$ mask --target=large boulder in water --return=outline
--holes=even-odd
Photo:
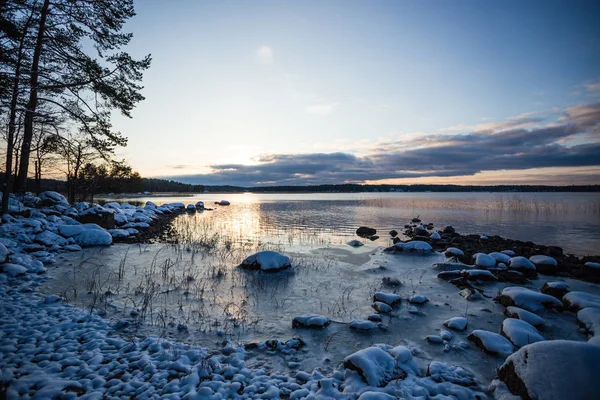
[[[534,343],[523,347],[508,358],[498,371],[499,378],[513,394],[525,399],[543,399],[547,400],[572,399],[592,399],[597,398],[600,391],[600,381],[597,377],[600,366],[600,347],[589,343],[563,340],[551,340]]]
[[[356,230],[356,234],[361,237],[367,238],[376,234],[377,230],[376,229],[363,226],[361,226]]]
[[[290,258],[275,251],[260,251],[246,258],[239,266],[243,268],[255,270],[261,270],[267,272],[277,272],[291,267]]]

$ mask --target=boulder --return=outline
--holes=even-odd
[[[529,259],[535,266],[538,273],[549,275],[555,275],[558,270],[558,265],[557,261],[553,257],[545,255],[533,255]]]
[[[519,319],[524,321],[530,324],[535,327],[539,328],[545,324],[545,320],[539,316],[533,313],[518,307],[508,306],[504,313],[507,317],[512,318]]]
[[[115,221],[114,210],[109,209],[96,205],[85,210],[79,214],[79,219],[82,224],[87,224],[89,223],[98,225],[106,229],[111,229],[115,228]]]
[[[523,347],[512,355],[508,357],[498,371],[498,377],[508,388],[515,395],[525,399],[543,399],[551,400],[574,399],[592,399],[597,398],[600,391],[600,380],[597,373],[600,369],[600,347],[588,343],[563,340],[552,340],[534,343]]]
[[[534,326],[523,320],[512,318],[508,318],[503,321],[501,329],[501,334],[507,338],[517,347],[522,347],[529,344],[545,340]]]
[[[376,229],[363,226],[361,226],[356,230],[356,234],[361,237],[366,238],[367,238],[376,234],[377,232],[377,230]]]
[[[600,308],[600,296],[584,292],[576,291],[567,293],[568,294],[564,295],[562,301],[566,308],[572,311],[577,311],[583,308],[591,307],[594,308]]]
[[[68,207],[69,203],[65,197],[59,193],[52,191],[42,192],[39,196],[40,201],[39,204],[41,206],[47,206],[62,205]]]
[[[397,376],[396,363],[395,359],[388,353],[379,347],[369,347],[358,351],[346,357],[343,361],[344,368],[356,371],[367,384],[371,386],[379,387],[383,386],[392,380]]]
[[[514,350],[513,344],[503,336],[492,332],[481,330],[475,330],[470,334],[468,335],[468,339],[472,341],[485,352],[489,354],[505,357],[511,354]]]
[[[562,309],[562,303],[557,299],[551,296],[522,287],[506,287],[496,299],[498,302],[506,307],[513,306],[519,307],[538,314],[546,308],[554,308],[560,310]]]
[[[569,286],[564,282],[545,282],[541,289],[542,293],[550,295],[560,300],[569,292]]]
[[[295,329],[296,327],[313,328],[323,328],[327,326],[331,323],[330,319],[324,316],[319,315],[315,314],[306,314],[299,316],[293,318],[292,325]]]

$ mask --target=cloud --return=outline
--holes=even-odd
[[[193,167],[190,165],[182,164],[178,164],[176,165],[168,165],[165,167],[172,169],[188,169]]]
[[[258,47],[256,51],[256,55],[258,62],[264,65],[269,65],[273,64],[275,60],[274,57],[274,51],[272,47],[266,45],[262,45]]]
[[[328,115],[332,113],[339,105],[339,103],[323,103],[315,105],[307,106],[305,110],[306,110],[307,113],[317,115]]]
[[[600,91],[600,81],[599,83],[587,84],[585,86],[588,91],[592,92],[596,92]]]
[[[489,171],[524,170],[558,167],[600,167],[600,103],[573,106],[562,111],[561,117],[544,126],[522,127],[523,118],[536,118],[531,116],[522,116],[487,128],[459,134],[438,133],[427,135],[419,133],[398,140],[374,144],[363,157],[343,152],[298,154],[264,154],[254,159],[255,164],[220,164],[210,166],[212,173],[172,177],[183,182],[207,184],[225,184],[243,186],[276,185],[297,185],[339,183],[362,183],[370,181],[407,178],[471,176]],[[600,180],[600,173],[594,180]]]

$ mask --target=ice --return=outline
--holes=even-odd
[[[568,308],[574,311],[584,308],[600,308],[600,296],[589,293],[577,291],[573,291],[566,294],[563,298],[563,302],[566,306]]]
[[[241,263],[241,267],[251,269],[259,269],[263,271],[276,272],[291,267],[290,258],[277,252],[273,251],[265,250],[256,253],[248,257]]]
[[[358,372],[362,379],[370,386],[383,386],[390,381],[396,376],[396,364],[394,359],[390,354],[378,347],[369,347],[358,351],[349,356],[344,359],[344,368],[353,370]]]
[[[373,299],[375,301],[379,301],[387,304],[391,306],[401,302],[402,298],[401,296],[397,294],[380,291],[374,294]]]
[[[544,340],[544,339],[534,326],[520,319],[508,318],[503,321],[501,332],[505,336],[517,347],[522,347],[526,345]]]
[[[320,315],[314,314],[305,314],[305,315],[294,317],[292,324],[293,328],[294,327],[322,328],[328,326],[331,322],[329,318]]]
[[[522,287],[505,287],[498,298],[499,302],[506,307],[515,306],[536,313],[542,312],[545,308],[553,308],[562,309],[562,304],[557,298]]]
[[[451,329],[462,331],[466,329],[467,325],[468,322],[466,318],[462,317],[454,317],[444,321],[443,325]]]
[[[511,392],[524,398],[556,400],[569,399],[595,399],[600,391],[600,381],[597,374],[600,369],[600,346],[595,346],[587,343],[563,340],[550,340],[536,343],[523,347],[508,358],[499,370],[499,378],[507,385]]]
[[[505,310],[505,315],[511,318],[516,318],[524,321],[530,324],[535,327],[540,327],[545,324],[545,320],[539,316],[531,312],[518,307],[510,306]]]
[[[586,330],[594,335],[600,334],[600,309],[588,307],[582,309],[577,312],[577,319],[580,325],[582,325]]]
[[[488,353],[505,357],[511,354],[514,349],[513,344],[506,338],[498,334],[483,330],[474,330],[468,337],[468,339],[474,342],[486,352]]]

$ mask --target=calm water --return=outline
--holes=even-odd
[[[341,244],[355,237],[355,229],[362,225],[376,228],[381,237],[378,244],[386,244],[390,229],[401,230],[413,217],[420,216],[424,223],[433,222],[437,230],[451,224],[461,233],[494,235],[523,240],[530,240],[540,244],[562,246],[566,252],[583,255],[600,253],[600,194],[596,193],[367,193],[269,194],[214,194],[210,193],[184,197],[149,197],[121,200],[126,201],[152,201],[158,204],[177,201],[187,204],[202,200],[207,207],[215,207],[214,211],[182,215],[175,221],[180,233],[189,239],[218,234],[221,240],[237,243],[273,243],[288,247],[323,245],[328,243]],[[221,199],[228,199],[232,206],[222,207],[212,204]]]

